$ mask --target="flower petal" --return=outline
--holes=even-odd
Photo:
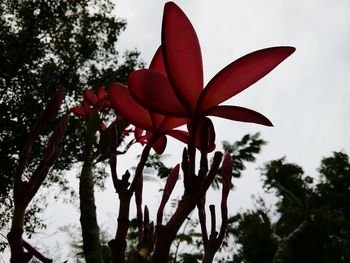
[[[274,47],[270,48],[259,50],[242,57],[228,65],[215,76],[208,84],[202,93],[199,104],[199,111],[202,112],[216,106],[247,88],[251,85],[256,82],[267,74],[296,50],[292,47]]]
[[[143,147],[146,143],[147,145],[148,139],[147,141],[147,136],[143,135],[143,136],[138,137],[136,141],[142,145]]]
[[[83,96],[84,100],[88,102],[89,104],[94,105],[97,103],[98,99],[97,97],[91,89],[87,88],[86,87],[83,91]]]
[[[203,88],[203,70],[201,52],[199,42],[195,31],[190,21],[179,7],[174,2],[169,2],[165,4],[162,28],[162,46],[165,66],[167,70],[167,74],[170,81],[173,85],[176,94],[187,110],[193,112],[195,108],[198,98]]]
[[[165,116],[163,115],[157,114],[150,111],[148,111],[152,121],[153,125],[153,130],[159,129],[157,128],[160,127],[163,122],[165,118]]]
[[[158,154],[162,154],[164,151],[166,147],[167,141],[167,139],[165,135],[162,136],[158,139],[157,140],[152,146],[152,147],[156,152]]]
[[[85,100],[83,102],[83,108],[86,113],[87,114],[88,114],[92,111],[92,107],[90,103]]]
[[[165,75],[167,75],[164,63],[162,52],[162,47],[160,46],[157,50],[150,64],[149,69],[156,71],[157,71],[164,74]]]
[[[187,112],[178,100],[166,76],[161,73],[152,70],[146,69],[142,69],[133,72],[129,74],[128,83],[130,91],[132,95],[140,104],[154,112],[161,114],[173,116],[178,117],[182,117],[187,116]]]
[[[99,100],[103,99],[107,94],[106,93],[104,86],[100,86],[100,88],[99,86],[96,92],[96,95],[98,99]]]
[[[187,119],[183,118],[166,117],[163,121],[161,125],[160,131],[166,131],[171,130],[178,127],[183,125],[187,123]]]
[[[187,131],[179,130],[171,130],[166,132],[166,135],[168,135],[186,144],[188,143],[189,139],[189,133]]]
[[[85,117],[86,115],[86,113],[84,109],[80,107],[76,106],[77,107],[73,107],[71,110],[74,115],[81,117]]]
[[[127,120],[132,124],[140,128],[148,130],[152,130],[153,124],[152,126],[152,121],[148,111],[136,102],[130,94],[128,88],[124,84],[116,83],[112,83],[108,91],[108,94],[113,108],[116,110],[117,114],[121,116]]]
[[[220,117],[236,121],[247,122],[255,123],[260,124],[267,126],[273,126],[272,124],[266,117],[259,113],[255,111],[246,108],[235,106],[218,106],[214,108],[213,108],[206,113],[206,115],[217,116],[215,117]]]
[[[137,141],[138,139],[138,138],[142,137],[144,133],[144,130],[140,128],[136,127],[135,126],[134,132],[134,136]]]

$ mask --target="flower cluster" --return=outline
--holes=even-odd
[[[110,102],[105,89],[103,86],[102,86],[97,89],[96,94],[90,89],[89,88],[85,88],[83,92],[83,103],[82,107],[78,107],[78,106],[72,108],[72,112],[77,116],[81,117],[83,119],[88,119],[93,109],[97,109],[99,111],[103,112],[107,110],[111,107]]]
[[[112,105],[119,114],[135,125],[148,131],[166,133],[183,123],[185,118],[194,133],[203,128],[202,122],[208,116],[220,117],[236,121],[249,122],[270,126],[273,124],[263,115],[253,110],[237,106],[220,104],[249,87],[267,74],[296,50],[292,47],[272,47],[253,52],[234,61],[218,73],[204,88],[203,81],[203,72],[200,45],[195,31],[189,20],[183,12],[176,4],[170,2],[165,5],[162,30],[162,45],[157,51],[149,69],[143,69],[132,72],[129,76],[128,84],[129,88],[117,83],[113,83],[109,91],[109,95]],[[200,135],[195,135],[198,144]]]
[[[213,123],[209,117],[213,116],[235,121],[248,122],[272,127],[271,121],[263,115],[253,110],[238,106],[221,104],[246,89],[269,73],[296,50],[292,47],[282,46],[265,48],[248,54],[232,62],[215,75],[208,84],[204,85],[202,56],[199,41],[194,28],[184,12],[172,1],[165,4],[162,24],[161,43],[150,64],[149,68],[137,70],[129,74],[127,85],[115,82],[106,89],[100,87],[95,94],[89,89],[85,89],[83,95],[84,99],[83,106],[72,108],[73,113],[87,120],[95,108],[100,112],[113,107],[118,120],[125,120],[135,127],[116,131],[116,125],[111,128],[111,151],[110,164],[113,183],[121,201],[118,222],[125,222],[118,226],[116,237],[109,244],[116,262],[125,255],[125,241],[128,228],[130,198],[135,194],[139,235],[139,255],[146,259],[154,248],[153,262],[167,262],[170,246],[182,224],[192,210],[198,207],[204,247],[204,262],[210,262],[222,243],[227,225],[227,199],[231,185],[232,171],[232,158],[228,153],[224,158],[222,152],[216,152],[210,165],[208,161],[208,153],[214,150],[216,137]],[[181,167],[183,174],[184,196],[167,224],[162,224],[163,209],[178,179],[180,166],[176,165],[169,175],[164,189],[163,196],[157,215],[156,231],[149,219],[148,209],[144,208],[144,218],[142,212],[142,198],[143,170],[152,147],[159,155],[163,153],[167,144],[168,135],[188,145],[183,152]],[[135,137],[134,142],[140,142],[144,147],[131,184],[129,180],[130,175],[127,171],[120,180],[116,174],[117,134],[127,135],[133,132]],[[218,234],[215,230],[215,206],[211,204],[212,232],[208,237],[205,220],[205,195],[217,174],[221,174],[222,189],[221,208],[222,225]],[[196,149],[200,150],[200,167],[196,170]]]

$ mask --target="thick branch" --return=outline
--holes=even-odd
[[[276,252],[272,261],[272,263],[278,263],[289,262],[290,260],[291,255],[292,251],[290,247],[292,241],[305,231],[309,223],[309,222],[305,220],[292,232],[286,237],[282,238],[275,234],[272,234],[272,240],[276,242],[277,244],[277,248]]]
[[[103,263],[102,250],[100,245],[99,232],[99,227],[97,222],[96,209],[94,195],[94,185],[92,173],[92,162],[91,151],[92,153],[91,145],[86,144],[85,153],[85,161],[83,165],[80,177],[79,185],[80,207],[80,219],[82,231],[83,243],[83,247],[86,263]]]
[[[27,242],[24,239],[23,241],[23,245],[26,250],[32,255],[42,262],[45,263],[49,263],[53,262],[53,260],[48,258],[43,255],[36,249]]]

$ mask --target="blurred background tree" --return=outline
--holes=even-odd
[[[302,168],[296,164],[288,163],[284,158],[272,161],[266,164],[262,170],[264,189],[275,193],[278,199],[277,205],[267,208],[263,199],[258,200],[256,209],[247,211],[231,218],[231,224],[227,236],[234,239],[239,249],[235,255],[225,258],[220,262],[330,262],[350,262],[350,220],[349,216],[350,206],[350,169],[349,156],[342,152],[335,152],[330,156],[323,159],[320,166],[317,183],[310,177],[305,175]]]
[[[95,89],[99,86],[103,85],[107,86],[112,81],[126,82],[128,73],[137,68],[143,67],[143,63],[139,59],[139,52],[135,50],[129,50],[120,55],[116,49],[116,43],[120,34],[126,28],[126,21],[115,16],[117,10],[113,1],[107,0],[96,1],[90,0],[79,0],[75,1],[63,0],[56,1],[36,0],[5,0],[0,3],[0,128],[0,224],[2,229],[6,229],[12,205],[11,201],[14,171],[19,152],[22,148],[29,130],[34,124],[48,100],[59,86],[64,86],[67,95],[63,111],[67,112],[72,105],[77,101],[84,87],[89,86]],[[82,151],[80,121],[72,118],[66,139],[65,148],[62,156],[50,173],[49,180],[45,183],[50,185],[56,183],[61,186],[61,190],[67,190],[66,178],[61,175],[80,159]],[[41,211],[46,205],[42,196],[27,214],[26,227],[28,235],[36,228],[44,226],[37,213]],[[40,143],[36,145],[31,157],[29,170],[36,166],[39,157],[46,140],[45,136]]]

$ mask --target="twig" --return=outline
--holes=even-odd
[[[23,241],[23,245],[26,250],[39,260],[44,263],[49,263],[53,262],[53,260],[48,258],[44,256],[36,249],[27,242],[24,239]]]

